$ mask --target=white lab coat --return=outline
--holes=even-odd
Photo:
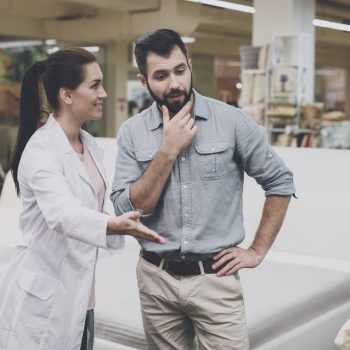
[[[63,131],[54,118],[50,116],[46,124],[31,137],[22,155],[18,172],[23,208],[20,218],[20,226],[25,240],[19,247],[16,257],[0,275],[0,350],[79,350],[83,333],[86,314],[93,281],[98,247],[119,249],[123,247],[123,236],[106,236],[106,228],[109,215],[98,211],[98,199],[87,173],[77,154],[73,150]],[[88,149],[105,181],[101,150],[97,146],[92,136],[82,130],[80,134],[84,144]]]

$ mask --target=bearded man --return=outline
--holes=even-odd
[[[142,248],[137,268],[137,275],[144,328],[149,349],[191,349],[196,336],[199,349],[228,349],[245,350],[249,347],[244,304],[238,271],[243,268],[252,268],[260,264],[271,246],[282,224],[291,196],[294,192],[293,175],[267,142],[264,132],[246,112],[210,98],[202,96],[192,88],[192,65],[185,46],[178,33],[168,29],[160,29],[143,36],[136,41],[134,54],[140,71],[138,77],[142,85],[149,90],[155,101],[152,106],[126,121],[118,132],[118,152],[111,198],[117,215],[132,210],[142,210],[141,221],[167,239],[166,245],[158,245],[151,242],[139,241]],[[266,198],[261,220],[253,242],[247,250],[237,246],[244,238],[242,207],[242,196],[244,172],[255,178],[265,192]]]

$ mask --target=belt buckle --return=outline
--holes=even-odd
[[[178,267],[178,261],[174,260],[169,260],[165,259],[164,266],[166,271],[167,270],[172,271],[172,267],[173,269],[175,265],[175,270],[177,265]]]
[[[164,270],[169,274],[174,277],[177,276],[181,276],[181,275],[176,273],[173,271],[174,267],[174,265],[176,270],[176,265],[178,265],[178,262],[175,260],[169,260],[165,259],[164,266]]]
[[[170,266],[169,263],[170,262],[172,261],[170,260],[165,259],[163,267],[164,271],[168,273],[171,276],[176,279],[181,279],[179,278],[180,276],[176,274],[172,271]]]
[[[198,272],[196,273],[192,273],[193,268],[192,266],[197,263],[193,261],[174,260],[170,260],[165,262],[165,268],[166,272],[167,272],[174,277],[175,276],[181,276],[196,275],[200,274],[200,269],[198,264]],[[187,269],[185,268],[188,267]]]

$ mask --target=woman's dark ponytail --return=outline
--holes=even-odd
[[[17,193],[17,195],[20,195],[20,190],[18,180],[18,170],[20,159],[26,145],[30,138],[38,128],[40,113],[39,79],[39,75],[43,73],[45,69],[45,61],[41,61],[33,64],[25,73],[22,82],[20,97],[20,115],[19,128],[16,143],[11,162],[11,170]]]
[[[85,75],[85,65],[96,61],[96,57],[88,51],[82,48],[69,48],[60,50],[52,54],[45,60],[34,63],[25,73],[23,78],[20,99],[20,120],[16,146],[13,153],[11,164],[11,169],[18,196],[20,192],[18,180],[18,169],[21,157],[27,143],[39,126],[40,114],[40,108],[39,81],[41,81],[45,91],[46,98],[53,112],[58,111],[60,107],[59,96],[59,90],[63,87],[74,90],[83,82]]]

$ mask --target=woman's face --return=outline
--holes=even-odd
[[[84,65],[85,77],[83,81],[75,90],[71,91],[71,96],[72,100],[71,107],[73,114],[83,121],[90,120],[99,120],[102,116],[103,103],[107,96],[107,94],[102,85],[102,81],[103,77],[101,70],[99,66],[96,62]]]

